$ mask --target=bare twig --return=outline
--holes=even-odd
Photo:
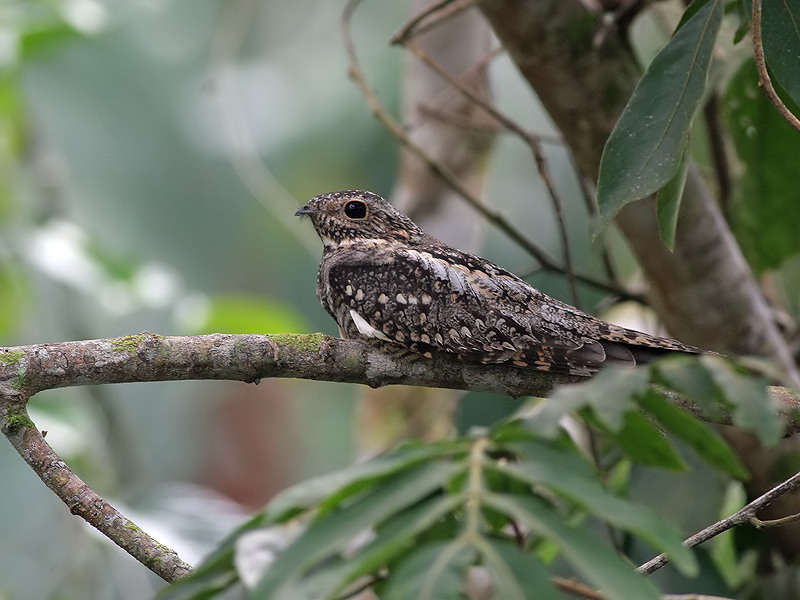
[[[763,45],[761,25],[762,0],[752,0],[752,31],[753,45],[755,60],[760,79],[759,85],[761,86],[769,99],[786,121],[790,123],[795,130],[800,131],[800,121],[783,102],[777,93],[773,85],[767,69],[766,60]]]
[[[564,257],[564,272],[567,277],[574,305],[579,305],[579,300],[564,217],[563,210],[563,205],[557,192],[538,139],[522,128],[519,124],[475,92],[458,79],[444,69],[418,46],[407,41],[405,45],[413,54],[449,84],[476,105],[482,109],[503,126],[523,139],[531,150],[539,172],[544,182],[551,200],[562,243],[562,250]]]
[[[590,600],[606,600],[606,596],[599,591],[592,588],[580,582],[562,577],[558,576],[553,576],[551,579],[556,586],[563,591],[576,596]]]
[[[800,512],[783,518],[768,520],[762,520],[752,515],[748,520],[750,524],[759,529],[778,527],[800,521]]]
[[[724,212],[728,212],[732,185],[731,181],[730,166],[726,150],[722,124],[719,112],[719,96],[718,92],[712,92],[704,108],[704,113],[708,136],[709,144],[716,176],[719,194],[719,200]]]
[[[373,88],[367,83],[360,66],[350,27],[351,17],[360,0],[349,0],[343,13],[342,25],[343,37],[349,64],[349,74],[361,91],[370,109],[378,120],[400,143],[421,160],[490,223],[505,233],[508,237],[536,259],[544,270],[566,274],[565,268],[557,264],[548,253],[536,244],[515,227],[511,223],[504,215],[485,206],[476,195],[470,192],[453,172],[434,158],[423,148],[409,139],[400,123],[385,109]],[[627,292],[615,283],[601,281],[593,277],[575,273],[576,280],[599,289],[621,296],[626,296]]]
[[[750,524],[756,513],[770,504],[776,499],[786,493],[800,486],[800,471],[790,478],[776,486],[735,513],[715,523],[686,539],[683,543],[689,547],[695,547],[736,526],[744,524]],[[636,569],[643,574],[650,574],[667,564],[670,559],[666,554],[661,554]]]
[[[433,158],[425,149],[411,141],[395,118],[386,111],[375,92],[368,84],[361,69],[350,28],[351,15],[361,0],[349,0],[344,12],[342,24],[344,42],[349,61],[349,74],[361,91],[374,115],[388,131],[415,155],[423,161],[459,194],[463,197],[470,206],[481,214],[491,223],[499,228],[540,262],[544,268],[558,270],[554,262],[545,251],[529,239],[521,232],[510,224],[504,216],[486,207],[479,198],[470,192],[452,171]]]
[[[475,0],[441,0],[440,2],[430,5],[415,15],[406,23],[389,39],[392,44],[403,43],[412,37],[418,35],[435,27],[443,21],[452,17],[473,5]]]
[[[10,411],[10,417],[1,419],[3,432],[20,455],[42,480],[67,506],[73,514],[81,517],[154,573],[167,582],[172,582],[190,573],[192,567],[181,560],[177,553],[163,545],[147,534],[94,491],[70,469],[48,444],[28,416],[24,407],[17,407]],[[0,407],[0,413],[8,411]]]
[[[289,377],[336,382],[362,383],[374,387],[399,384],[494,392],[516,396],[528,395],[543,396],[558,384],[578,381],[584,378],[509,366],[466,364],[454,357],[440,356],[435,360],[389,354],[370,345],[353,340],[333,339],[323,334],[248,335],[218,334],[184,337],[169,337],[145,333],[126,337],[0,348],[0,428],[29,465],[73,511],[167,581],[187,574],[189,567],[170,550],[160,545],[119,513],[76,476],[46,443],[27,413],[26,406],[30,398],[40,391],[72,386],[116,383],[195,380],[230,380],[254,382],[266,377]],[[715,532],[722,531],[725,524],[744,522],[776,497],[800,483],[800,473],[715,527]]]

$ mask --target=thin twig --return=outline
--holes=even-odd
[[[800,512],[783,518],[768,520],[761,520],[754,516],[751,516],[748,521],[750,524],[759,529],[778,527],[800,521]]]
[[[584,203],[585,209],[588,215],[595,221],[599,216],[599,212],[594,187],[582,171],[575,158],[574,154],[569,151],[568,156],[576,176]],[[609,249],[607,236],[602,236],[599,246],[599,252],[607,279],[620,287],[624,287],[621,283]],[[646,304],[644,297],[640,295],[638,301],[642,302]],[[546,140],[540,138],[541,142]]]
[[[800,486],[800,471],[790,478],[776,486],[735,513],[715,523],[686,539],[683,543],[690,548],[695,547],[736,526],[750,523],[755,514],[770,504],[780,496]],[[666,554],[661,554],[636,569],[643,574],[650,574],[669,563],[670,559]]]
[[[800,121],[783,102],[777,93],[773,85],[767,69],[766,60],[763,45],[761,26],[762,0],[752,0],[752,32],[754,55],[760,79],[759,84],[763,89],[768,98],[787,122],[798,131],[800,131]]]
[[[406,42],[405,47],[444,80],[468,99],[487,113],[507,129],[518,135],[530,148],[540,174],[550,197],[559,230],[564,261],[564,269],[569,285],[574,305],[580,304],[577,289],[563,210],[563,205],[556,190],[538,139],[525,130],[514,120],[481,97],[442,67],[417,45]]]
[[[502,214],[492,210],[483,204],[460,180],[449,168],[438,161],[423,148],[409,139],[403,128],[389,112],[384,108],[375,91],[367,82],[361,69],[350,28],[351,16],[361,0],[349,0],[343,12],[342,25],[343,38],[349,64],[349,74],[361,91],[370,109],[381,124],[410,151],[422,161],[488,221],[499,229],[538,261],[543,269],[552,272],[565,273],[565,269],[554,262],[547,252],[537,245],[509,222]],[[602,281],[587,275],[575,274],[577,280],[602,290],[622,296],[627,293],[615,284]]]
[[[476,0],[443,0],[438,3],[429,6],[415,15],[394,34],[390,39],[390,44],[401,44],[412,37],[425,32],[435,27],[445,20],[451,18],[473,5]]]
[[[565,592],[590,600],[606,600],[606,596],[599,591],[592,588],[580,582],[562,577],[558,576],[554,576],[550,579],[558,588]]]
[[[716,91],[710,95],[704,109],[704,114],[708,136],[710,150],[715,169],[719,195],[719,201],[724,213],[728,213],[731,191],[731,180],[730,167],[725,145],[725,141],[723,133],[723,126],[720,119],[719,110],[719,95]]]
[[[342,25],[344,42],[349,61],[349,74],[361,91],[374,115],[388,131],[415,155],[423,161],[487,220],[502,230],[536,259],[546,269],[559,270],[554,262],[544,250],[530,240],[521,232],[514,227],[500,214],[486,207],[459,179],[448,167],[440,163],[423,148],[410,140],[399,123],[385,109],[374,91],[367,82],[360,67],[350,28],[351,15],[361,0],[349,0],[344,12]]]
[[[293,216],[294,211],[300,204],[279,181],[263,161],[252,133],[252,126],[246,120],[239,91],[235,80],[234,61],[239,52],[249,25],[253,20],[253,14],[260,4],[258,0],[238,0],[224,4],[220,24],[214,37],[209,68],[213,96],[217,103],[222,128],[227,144],[224,151],[241,182],[256,201],[292,234],[311,256],[318,256],[318,242],[315,236],[305,228],[299,229]],[[282,201],[279,205],[276,200]]]

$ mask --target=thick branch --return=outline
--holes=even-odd
[[[323,334],[248,335],[216,334],[188,337],[169,337],[146,333],[118,338],[43,344],[0,349],[0,385],[4,394],[27,398],[42,390],[70,386],[112,383],[205,379],[232,380],[255,382],[266,377],[288,377],[337,382],[361,383],[375,387],[392,384],[399,384],[494,392],[517,396],[529,395],[543,396],[557,384],[579,380],[575,377],[499,365],[472,365],[445,358],[435,360],[419,359],[409,356],[393,356],[357,341],[331,338]]]

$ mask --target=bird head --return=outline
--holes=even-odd
[[[378,195],[367,191],[351,190],[324,194],[314,197],[294,214],[310,219],[327,250],[367,240],[397,241],[408,244],[414,244],[427,238],[427,234],[405,215]]]

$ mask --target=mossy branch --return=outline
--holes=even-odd
[[[375,387],[390,384],[403,384],[498,392],[513,395],[544,395],[556,384],[576,379],[568,376],[528,371],[513,367],[466,365],[457,361],[419,359],[409,356],[392,356],[357,341],[334,339],[322,334],[240,335],[216,334],[188,337],[167,337],[144,332],[136,335],[115,338],[0,348],[0,428],[17,451],[43,481],[69,508],[166,581],[173,581],[192,570],[175,552],[163,546],[140,529],[82,481],[51,448],[28,415],[26,405],[33,395],[43,390],[82,385],[183,380],[235,380],[252,383],[268,377],[290,377],[365,384]]]

